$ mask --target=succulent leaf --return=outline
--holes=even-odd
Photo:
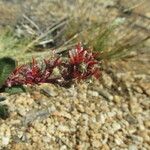
[[[15,68],[16,66],[15,60],[11,59],[13,58],[7,57],[2,57],[4,58],[0,58],[0,89],[2,87],[9,76]]]
[[[8,106],[6,105],[0,105],[0,118],[5,120],[6,119],[10,116],[9,115]]]

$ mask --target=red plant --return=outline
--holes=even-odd
[[[96,55],[89,51],[84,49],[80,44],[78,44],[75,49],[69,51],[68,57],[67,60],[62,60],[58,57],[52,60],[44,60],[44,64],[43,65],[39,65],[37,61],[33,59],[31,64],[18,67],[17,67],[9,77],[6,82],[6,86],[10,87],[14,85],[18,85],[29,84],[34,85],[32,84],[47,83],[51,83],[58,84],[64,86],[71,83],[75,80],[80,81],[80,80],[84,80],[92,76],[96,77],[94,78],[99,78],[100,76],[100,71],[98,66],[98,62],[96,59]],[[57,67],[59,73],[57,76],[54,72],[54,71]]]
[[[5,85],[8,87],[10,87],[14,85],[20,85],[25,84],[25,82],[24,78],[21,78],[22,71],[24,67],[24,65],[17,67],[13,72],[8,78],[6,81]]]
[[[68,63],[64,64],[64,66],[65,70],[64,70],[62,75],[64,78],[71,79],[83,80],[88,78],[92,76],[96,77],[94,78],[99,78],[100,74],[100,72],[98,66],[97,67],[98,61],[96,59],[96,55],[95,55],[91,52],[88,51],[84,49],[83,48],[80,44],[78,44],[75,49],[69,51],[69,59]]]

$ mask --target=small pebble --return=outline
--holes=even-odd
[[[115,122],[115,123],[112,124],[112,127],[115,133],[117,131],[120,129],[121,129],[121,125],[120,124]]]
[[[8,137],[2,137],[2,145],[6,145],[5,146],[9,144],[10,138]]]
[[[136,145],[129,145],[129,150],[138,150]]]
[[[99,93],[98,92],[89,90],[88,93],[88,94],[92,96],[97,97],[99,96]]]

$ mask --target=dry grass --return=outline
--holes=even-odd
[[[2,30],[1,29],[0,36],[0,55],[1,57],[5,56],[9,56],[14,58],[18,60],[18,61],[23,59],[24,61],[23,57],[24,59],[24,55],[22,55],[22,51],[21,49],[27,45],[27,43],[31,40],[28,38],[17,38],[11,29],[7,28],[6,28]]]
[[[11,26],[16,24],[17,20],[21,17],[20,15],[21,9],[20,11],[20,6],[15,4],[16,5],[12,5],[8,3],[4,3],[0,1],[0,26],[8,25],[12,25]]]
[[[116,10],[110,13],[109,10],[104,8],[103,6],[106,2],[103,0],[90,0],[86,1],[82,0],[78,0],[74,1],[68,0],[60,1],[62,0],[55,0],[47,1],[49,0],[35,2],[29,0],[23,1],[18,5],[12,5],[10,11],[7,7],[11,5],[2,3],[1,4],[0,14],[6,14],[6,20],[15,20],[16,25],[24,34],[24,36],[18,37],[16,35],[16,30],[12,29],[11,30],[5,29],[1,31],[0,40],[0,56],[10,56],[15,58],[19,61],[24,62],[28,62],[33,56],[41,59],[50,54],[51,49],[57,48],[59,50],[71,48],[74,44],[82,41],[83,44],[93,48],[93,50],[102,52],[100,60],[101,59],[119,58],[126,55],[124,54],[132,49],[137,49],[133,48],[139,41],[132,43],[132,39],[136,38],[138,33],[133,33],[132,29],[125,25],[124,20],[118,21],[118,19],[116,24],[117,11]],[[49,47],[40,47],[40,51],[37,52],[38,48],[37,45],[41,42],[53,39],[54,43]],[[22,14],[26,14],[36,25],[38,27],[33,26],[28,20],[22,19],[18,19]],[[56,28],[55,24],[60,23],[58,22],[64,18],[67,18],[65,25],[60,28]],[[27,8],[29,9],[23,9],[19,14],[20,8]],[[11,12],[16,19],[10,17]],[[4,20],[3,22],[8,25],[8,22]],[[29,53],[28,50],[32,50]],[[109,3],[113,1],[108,1]]]

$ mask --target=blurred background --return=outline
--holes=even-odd
[[[150,4],[149,0],[101,0],[63,0],[15,0],[0,0],[0,56],[11,56],[22,61],[28,61],[33,56],[39,57],[39,59],[45,57],[53,49],[57,49],[57,53],[65,53],[66,50],[73,47],[76,43],[81,42],[86,46],[91,47],[93,50],[102,52],[100,59],[112,59],[121,58],[131,54],[132,55],[136,55],[137,50],[141,52],[141,48],[148,51],[150,30],[150,13],[149,8]],[[130,51],[134,49],[134,52]]]

